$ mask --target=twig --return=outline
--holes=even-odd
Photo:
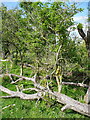
[[[11,84],[14,84],[25,79],[21,78],[20,78],[15,81],[12,81]]]
[[[2,110],[3,110],[9,107],[15,106],[15,104],[11,104],[13,105],[9,105],[2,108]]]
[[[34,88],[27,88],[22,90],[23,91],[29,90],[40,91],[38,89]]]
[[[13,74],[4,74],[4,76],[9,76],[9,75],[21,78],[27,80],[34,82],[35,82],[35,79],[34,78],[30,78],[19,75]]]
[[[73,85],[77,86],[84,87],[88,88],[90,86],[82,83],[78,83],[68,82],[62,82],[63,85]]]

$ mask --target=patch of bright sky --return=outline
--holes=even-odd
[[[59,1],[64,2],[68,2],[66,1],[73,2],[89,2],[90,0],[13,0],[13,2],[24,1],[30,1],[34,2],[39,1],[44,2],[48,2],[52,1],[53,3],[53,1],[57,2],[61,2]],[[12,0],[1,0],[1,2],[12,2]]]
[[[75,20],[77,21],[84,22],[84,19],[86,23],[86,19],[88,16],[88,8],[87,10],[88,6],[88,2],[82,2],[80,3],[79,4],[78,8],[83,8],[84,10],[84,11],[79,13],[74,16]]]
[[[19,6],[19,2],[2,2],[7,8],[8,9],[12,9]]]

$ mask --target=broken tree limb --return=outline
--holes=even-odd
[[[25,79],[21,78],[20,78],[15,81],[12,81],[11,84],[14,84]]]
[[[21,78],[27,80],[34,82],[35,82],[35,79],[34,78],[30,78],[19,75],[13,74],[10,75]]]
[[[35,73],[34,78],[30,78],[18,75],[14,74],[3,74],[5,75],[0,75],[1,76],[15,76],[20,78],[18,79],[17,80],[12,82],[12,84],[17,83],[17,82],[25,79],[25,80],[29,80],[33,82],[37,81],[36,80],[36,75]],[[63,85],[74,85],[76,86],[87,87],[88,89],[89,85],[81,83],[68,82],[62,82]],[[40,85],[39,84],[39,86],[40,86]]]
[[[62,85],[73,85],[77,86],[84,87],[88,88],[89,86],[89,85],[81,83],[68,82],[62,82]],[[27,80],[27,76],[26,78],[23,78]],[[29,79],[28,78],[28,80],[29,80]],[[30,80],[31,80],[31,79],[30,78]],[[17,81],[18,83],[18,80]]]
[[[9,105],[2,108],[2,110],[3,110],[9,107],[15,106],[15,104],[11,104],[13,105]]]
[[[88,88],[90,86],[82,83],[78,83],[68,82],[62,82],[63,85],[73,85],[77,86],[84,87]]]
[[[32,67],[30,68],[36,69],[36,67],[32,65],[25,63],[24,64],[23,63],[24,67]]]
[[[0,86],[0,90],[10,95],[9,98],[10,96],[13,97],[19,97],[19,98],[28,100],[39,99],[41,95],[40,91],[39,93],[31,94],[30,95],[20,92],[15,92],[10,90],[6,88],[1,85]],[[4,97],[5,99],[5,96]],[[7,97],[7,96],[6,95],[6,97]]]
[[[39,90],[35,88],[28,88],[21,90],[23,91],[30,90],[37,91],[38,93]]]
[[[77,86],[84,87],[88,88],[90,86],[88,85],[83,83],[79,83],[69,82],[62,82],[62,85],[73,85]],[[44,78],[46,79],[50,79],[50,75],[48,75]],[[54,72],[55,74],[55,71]],[[53,74],[53,73],[52,72],[52,74]]]
[[[26,94],[22,92],[17,91],[15,92],[10,90],[6,88],[1,85],[0,86],[0,90],[10,95],[11,96],[2,96],[2,98],[19,97],[21,99],[32,100],[37,99],[39,100],[40,98],[44,100],[43,97],[44,99],[44,95],[48,93],[50,98],[51,98],[51,95],[53,99],[54,97],[56,101],[60,103],[65,105],[61,110],[63,111],[67,109],[71,109],[79,113],[86,115],[90,117],[90,104],[86,104],[78,102],[79,101],[72,99],[74,98],[71,98],[64,94],[53,91],[53,93],[49,88],[41,86],[39,83],[36,83],[36,75],[32,78],[30,78],[26,77],[13,74],[11,75],[19,77],[21,78],[25,78],[24,79],[33,81],[34,86],[37,92],[38,93],[32,94]]]
[[[11,84],[15,84],[16,83],[23,80],[29,80],[33,82],[35,82],[36,76],[35,74],[34,78],[31,78],[18,75],[14,74],[2,74],[4,75],[0,75],[0,77],[6,76],[10,76],[8,77],[13,76],[19,77],[20,78],[15,81],[12,80]],[[62,82],[62,85],[73,85],[77,86],[84,87],[88,88],[89,86],[89,85],[81,83],[67,82]]]
[[[6,98],[4,99],[9,98],[15,98],[15,96],[0,96],[0,98]]]
[[[65,106],[60,110],[64,111],[66,109],[71,109],[75,111],[85,115],[90,116],[90,105],[82,103],[79,102],[71,98],[66,95],[56,92],[51,92],[50,90],[46,90],[33,94],[28,95],[24,93],[20,92],[15,92],[8,89],[0,85],[0,90],[4,92],[9,94],[10,95],[12,96],[10,97],[18,97],[22,99],[31,100],[38,99],[42,98],[43,100],[43,92],[47,92],[51,95],[55,97],[56,101],[60,103],[65,104]],[[5,97],[6,96],[2,97],[5,98]],[[8,98],[7,95],[6,98]]]
[[[85,115],[90,116],[90,105],[78,102],[78,101],[71,98],[63,94],[56,92],[54,92],[54,93],[56,97],[57,101],[63,104],[65,104],[65,105],[62,109],[62,111],[68,108],[69,109],[71,109],[75,111]]]
[[[21,78],[27,80],[34,82],[35,82],[35,79],[33,78],[31,78],[19,75],[13,74],[4,74],[0,75],[0,77],[9,76],[13,76]]]
[[[66,105],[60,109],[62,110],[60,111],[63,111],[70,108],[72,106],[68,105]]]

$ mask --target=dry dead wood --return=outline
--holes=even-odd
[[[24,67],[30,67],[34,69],[35,69],[35,66],[29,65],[31,64],[24,63],[24,65],[23,63]]]
[[[10,98],[15,97],[19,97],[19,98],[28,100],[39,99],[41,95],[40,91],[39,93],[31,94],[29,95],[18,91],[14,92],[16,91],[12,91],[6,88],[1,85],[0,86],[0,90],[10,95],[11,96],[2,96],[2,98],[8,98],[12,97]]]
[[[50,87],[46,87],[46,88],[42,86],[38,83],[36,81],[36,75],[32,78],[30,78],[26,77],[13,74],[10,75],[13,76],[14,76],[25,79],[26,80],[31,80],[33,83],[35,88],[30,88],[26,89],[27,90],[32,89],[30,90],[34,90],[37,92],[34,94],[26,94],[22,92],[25,90],[25,89],[23,89],[21,93],[20,91],[15,91],[17,92],[8,89],[4,87],[1,85],[0,86],[0,90],[10,95],[8,96],[0,96],[3,98],[18,97],[22,99],[31,100],[38,99],[42,98],[43,100],[43,96],[47,93],[50,94],[48,95],[54,97],[56,101],[60,103],[65,105],[61,110],[63,111],[67,109],[71,109],[77,112],[85,115],[90,116],[90,105],[88,104],[81,103],[76,100],[75,100],[72,98],[71,98],[64,94],[53,91],[53,92],[48,88]]]
[[[61,110],[63,111],[67,109],[71,109],[75,111],[85,115],[90,116],[90,105],[78,102],[78,101],[71,98],[63,94],[56,92],[53,93],[58,97],[56,97],[58,102],[63,103],[61,104],[65,104],[65,105]]]
[[[33,78],[29,78],[27,77],[14,74],[3,74],[5,75],[0,75],[0,77],[7,76],[9,76],[11,81],[12,81],[11,84],[14,84],[18,82],[19,81],[24,80],[28,80],[34,82],[35,82],[35,79]],[[89,85],[81,83],[67,82],[62,82],[62,85],[73,85],[77,86],[84,87],[88,88],[89,86]],[[15,81],[14,82],[11,76],[19,77],[19,79],[18,79]]]
[[[77,86],[84,87],[88,88],[89,86],[86,84],[80,83],[68,82],[62,82],[63,85],[73,85]]]

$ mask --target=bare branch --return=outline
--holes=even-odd
[[[57,101],[63,104],[67,104],[66,105],[64,108],[61,109],[64,110],[69,107],[69,109],[71,109],[85,115],[90,116],[90,112],[89,108],[90,110],[90,105],[82,103],[79,102],[63,94],[56,92],[54,92],[54,93],[56,97]]]
[[[12,81],[11,84],[14,84],[25,79],[21,78],[20,78],[15,81]]]
[[[13,96],[0,96],[0,98],[16,98]]]
[[[63,111],[67,109],[70,109],[70,105],[66,104],[68,105],[66,105],[60,109],[62,110],[60,111]]]
[[[38,93],[39,90],[35,88],[25,88],[27,89],[23,89],[22,91],[31,90],[37,91]]]
[[[35,79],[34,78],[30,78],[19,75],[13,74],[3,74],[5,75],[0,75],[1,77],[6,76],[13,76],[17,77],[30,81],[35,82]]]
[[[0,61],[11,61],[7,59],[4,60],[0,59]]]
[[[73,85],[77,86],[84,87],[88,88],[90,86],[82,83],[78,83],[68,82],[62,82],[63,85]]]
[[[65,104],[65,106],[60,110],[64,111],[66,109],[71,109],[75,111],[85,115],[90,116],[90,110],[89,112],[90,106],[90,105],[78,102],[78,101],[71,98],[66,95],[53,91],[53,92],[48,88],[46,88],[40,85],[39,83],[33,82],[34,83],[34,87],[36,88],[32,88],[30,89],[35,90],[38,92],[34,94],[26,94],[18,91],[16,92],[10,90],[6,88],[1,85],[0,86],[0,90],[10,95],[11,96],[2,96],[3,98],[18,97],[22,99],[30,100],[39,99],[37,100],[41,99],[39,98],[44,99],[43,96],[47,93],[48,93],[50,98],[51,98],[51,95],[53,99],[54,97],[56,101],[60,103]],[[23,77],[25,76],[21,76],[19,77],[27,80],[35,81],[35,75],[34,78],[30,79],[32,78]],[[11,74],[18,77],[20,76],[17,75]],[[82,86],[82,84],[78,84],[81,86]]]
[[[8,89],[0,85],[0,90],[10,95],[12,96],[10,97],[18,97],[22,99],[28,99],[26,100],[30,99],[29,100],[35,99],[39,99],[42,94],[41,93],[37,93],[29,95],[26,94],[21,92],[15,92]],[[4,97],[5,99],[5,96]],[[7,99],[7,96],[6,97]]]
[[[13,105],[9,105],[2,108],[2,110],[3,110],[9,107],[15,106],[15,104],[11,104]]]
[[[24,63],[24,66],[26,67],[30,67],[34,69],[35,69],[35,66],[33,66],[29,64]]]

